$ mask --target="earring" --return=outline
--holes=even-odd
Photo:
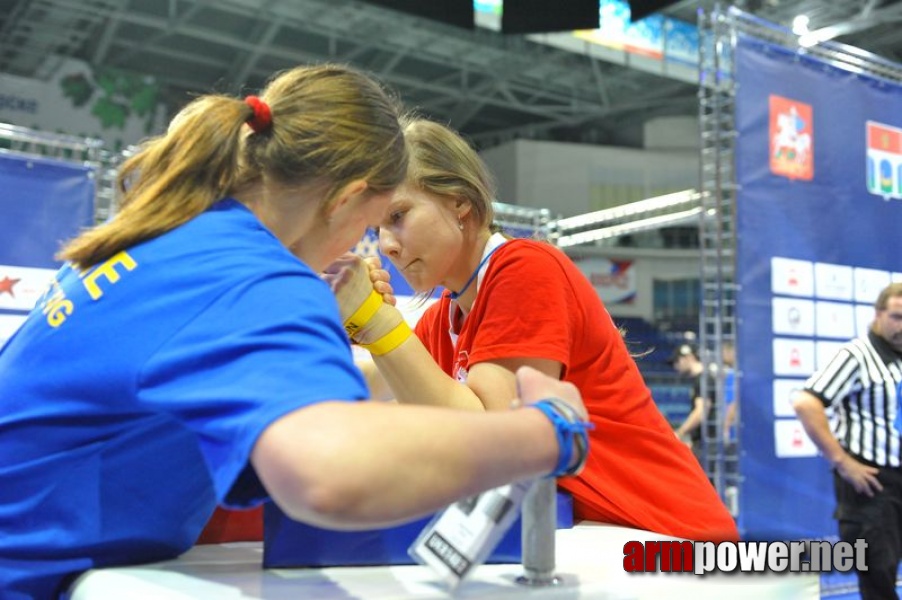
[[[463,231],[464,229],[464,224],[462,223],[462,219],[459,215],[458,220],[458,226],[459,230]]]

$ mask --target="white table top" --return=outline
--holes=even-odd
[[[370,567],[341,567],[318,569],[262,569],[262,543],[244,543],[198,546],[176,560],[151,565],[94,570],[83,575],[73,586],[70,600],[226,600],[230,599],[295,600],[310,598],[318,600],[462,598],[497,599],[532,598],[628,600],[658,600],[665,598],[752,600],[817,600],[819,596],[819,577],[815,574],[711,574],[700,576],[678,573],[626,573],[623,569],[623,546],[629,540],[660,540],[669,538],[643,531],[607,525],[583,523],[570,530],[558,530],[556,540],[557,573],[563,580],[560,586],[537,589],[525,588],[514,581],[522,572],[521,565],[482,565],[454,593],[450,593],[429,568],[418,566]]]

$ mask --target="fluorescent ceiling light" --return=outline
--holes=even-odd
[[[701,196],[694,188],[682,191],[646,199],[603,210],[558,220],[556,224],[559,231],[564,232],[568,230],[583,228],[601,223],[635,216],[689,203],[696,203]]]
[[[792,32],[796,35],[800,36],[805,34],[809,32],[808,26],[809,24],[809,16],[802,14],[795,16],[792,22]]]
[[[665,215],[661,215],[627,223],[578,233],[561,237],[556,240],[556,245],[560,247],[566,247],[589,243],[600,240],[645,230],[656,229],[666,225],[674,225],[695,220],[701,212],[701,207],[695,207],[684,211]]]

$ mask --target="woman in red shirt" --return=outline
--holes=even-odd
[[[379,230],[380,249],[418,293],[444,286],[445,292],[421,317],[412,336],[373,358],[397,401],[481,410],[507,410],[516,394],[515,371],[525,365],[578,386],[594,425],[589,459],[580,476],[560,480],[559,485],[573,494],[577,518],[622,525],[693,540],[718,541],[738,539],[737,527],[690,450],[679,441],[656,405],[622,337],[589,281],[563,252],[547,242],[503,237],[492,228],[494,191],[490,175],[477,153],[454,131],[426,119],[406,122],[405,135],[411,158],[406,182],[395,192]]]

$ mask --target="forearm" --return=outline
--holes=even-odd
[[[734,400],[727,408],[724,420],[724,427],[727,428],[731,427],[735,424],[736,420],[737,412],[737,404]]]
[[[354,329],[353,338],[365,349],[370,351],[374,362],[395,399],[400,403],[447,407],[472,410],[485,410],[482,401],[470,388],[457,382],[442,371],[419,339],[403,321],[403,317],[396,308],[382,304],[364,324]]]
[[[680,437],[686,436],[699,427],[703,419],[704,413],[704,408],[703,403],[697,401],[693,409],[681,425],[676,429],[675,433]]]
[[[292,517],[318,525],[342,528],[354,528],[383,526],[432,512],[462,497],[512,481],[548,474],[554,468],[559,451],[551,423],[537,410],[527,408],[501,413],[481,414],[385,404],[324,403],[293,412],[272,425],[262,435],[253,453],[253,465],[276,502]]]
[[[806,392],[799,392],[793,401],[793,407],[808,436],[829,462],[834,466],[846,456],[846,452],[839,443],[831,431],[824,407],[818,398]]]
[[[362,360],[355,359],[355,363],[363,374],[370,392],[370,399],[375,400],[386,401],[392,399],[394,394],[387,382],[380,372],[370,357]]]
[[[485,410],[483,402],[468,386],[458,382],[442,371],[416,335],[411,335],[409,339],[394,350],[384,355],[373,357],[378,370],[387,382],[395,397],[400,403],[433,406],[439,406],[471,410]]]

